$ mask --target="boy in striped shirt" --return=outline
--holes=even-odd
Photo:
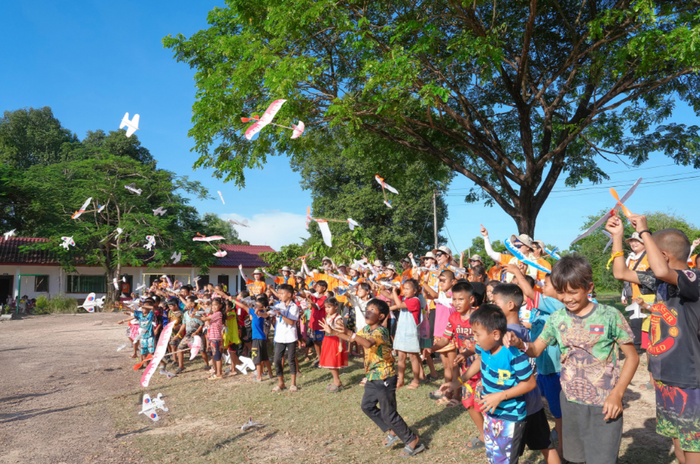
[[[503,345],[503,339],[507,329],[507,320],[502,310],[494,305],[485,304],[471,314],[470,321],[476,344],[476,358],[472,365],[459,379],[465,383],[480,371],[482,376],[483,393],[480,402],[484,416],[484,433],[487,458],[490,464],[501,463],[517,463],[519,446],[523,436],[526,414],[525,394],[536,388],[536,380],[527,355],[514,348],[508,348]]]

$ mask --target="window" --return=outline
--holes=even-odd
[[[35,276],[35,292],[48,292],[49,290],[49,276],[47,275],[42,275],[40,276]]]
[[[227,291],[228,290],[229,282],[229,276],[227,275],[218,275],[218,285],[220,286],[224,286],[227,288],[223,291]]]
[[[198,284],[199,282],[199,287],[202,288],[209,284],[210,283],[210,279],[209,275],[199,275],[199,279]]]
[[[89,293],[93,292],[98,293],[106,293],[106,286],[107,280],[105,275],[90,276],[82,275],[67,275],[67,293]]]

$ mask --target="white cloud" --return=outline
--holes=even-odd
[[[240,238],[247,241],[252,245],[268,245],[278,251],[282,246],[293,243],[298,243],[309,236],[306,226],[306,216],[297,214],[289,213],[278,210],[266,210],[249,218],[233,213],[225,214],[221,214],[220,217],[225,220],[234,219],[232,220],[241,221],[247,218],[249,227],[238,226],[234,225]]]

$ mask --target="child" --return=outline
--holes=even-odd
[[[321,355],[322,344],[324,336],[324,332],[321,327],[320,323],[326,316],[324,304],[327,298],[326,294],[328,286],[326,280],[317,280],[315,286],[315,290],[316,294],[306,294],[309,301],[310,311],[309,327],[307,335],[310,342],[312,342],[318,358],[312,363],[312,367],[319,367],[319,363]]]
[[[407,388],[413,390],[420,388],[421,362],[419,355],[420,350],[418,328],[421,309],[420,301],[416,296],[420,288],[416,280],[408,279],[403,286],[403,298],[399,296],[399,289],[394,286],[392,295],[395,304],[389,309],[394,310],[401,310],[397,326],[393,348],[398,352],[398,377],[397,388],[403,388],[406,365],[406,356],[410,358],[414,379]]]
[[[140,337],[139,342],[141,347],[140,352],[140,360],[143,362],[148,354],[153,354],[155,350],[154,329],[154,314],[153,310],[154,306],[154,300],[149,298],[145,300],[141,307],[142,311],[136,311],[131,318],[117,322],[119,325],[134,319],[138,320]]]
[[[489,304],[493,304],[493,290],[497,285],[501,284],[501,282],[497,280],[490,280],[486,285],[486,302]]]
[[[428,298],[434,300],[435,304],[434,328],[432,336],[434,337],[434,343],[437,343],[438,339],[443,337],[451,315],[456,311],[452,303],[452,292],[451,290],[456,283],[454,272],[450,270],[443,270],[440,275],[438,281],[439,292],[437,292],[428,284],[427,280],[428,274],[426,274],[426,279],[421,282],[422,287]],[[440,352],[440,355],[444,369],[444,377],[445,383],[451,383],[453,376],[453,371],[452,367],[457,351],[451,350],[447,352]]]
[[[339,375],[339,368],[348,366],[348,361],[347,350],[344,349],[344,342],[327,330],[323,341],[320,359],[319,367],[329,369],[333,378],[333,383],[327,386],[326,390],[331,393],[339,392],[342,388],[342,384]],[[324,307],[327,315],[324,320],[325,324],[321,327],[329,327],[336,331],[340,331],[344,332],[342,317],[338,314],[339,304],[336,298],[331,297],[325,300]]]
[[[232,367],[226,369],[227,372],[233,372],[233,376],[238,374],[234,367],[240,363],[237,353],[238,346],[241,342],[238,329],[238,313],[232,301],[231,302],[232,296],[217,292],[222,298],[226,297],[226,311],[225,328],[222,341],[223,349],[229,354]]]
[[[656,302],[652,307],[651,323],[649,332],[651,345],[647,349],[649,356],[649,368],[654,380],[656,395],[657,433],[673,439],[675,454],[681,464],[700,463],[700,430],[697,419],[700,415],[700,370],[697,363],[700,358],[700,341],[698,334],[700,315],[700,272],[696,269],[687,269],[687,258],[690,252],[690,242],[684,233],[676,229],[664,229],[652,234],[648,230],[645,216],[631,214],[630,220],[645,244],[650,270],[645,272],[627,269],[622,254],[623,227],[619,218],[613,215],[606,227],[613,237],[614,274],[616,278],[641,285],[656,293]]]
[[[442,337],[437,341],[432,350],[436,351],[449,344],[453,344],[459,354],[451,364],[445,365],[445,369],[452,369],[452,365],[457,365],[462,375],[471,366],[474,360],[474,341],[472,327],[470,321],[470,316],[473,310],[472,304],[474,300],[472,285],[467,282],[458,282],[452,288],[452,299],[456,312],[451,315]],[[467,449],[474,450],[484,446],[484,423],[483,416],[476,406],[477,397],[482,388],[480,371],[473,376],[463,382],[461,387],[462,403],[467,410],[480,435],[467,443]],[[450,383],[444,383],[439,392],[458,392],[459,386],[457,382],[459,375],[453,375]],[[453,397],[447,405],[453,405],[460,400]]]
[[[621,441],[622,425],[622,397],[636,370],[639,360],[633,341],[632,333],[624,317],[615,308],[590,302],[587,295],[594,290],[592,267],[584,257],[574,255],[561,258],[553,267],[551,281],[566,308],[554,312],[546,323],[538,339],[528,345],[512,333],[508,334],[506,344],[519,348],[532,358],[540,356],[547,345],[560,347],[562,354],[561,384],[563,397],[561,401],[563,428],[562,434],[564,457],[568,461],[600,464],[616,462]],[[620,372],[618,356],[618,345],[626,357],[624,366]]]
[[[545,397],[551,414],[554,418],[556,432],[558,439],[558,455],[563,458],[562,445],[562,416],[560,402],[561,385],[560,381],[561,359],[561,352],[558,346],[548,346],[543,354],[536,358],[537,376],[537,382],[541,395]],[[509,271],[514,274],[515,278],[525,297],[532,302],[533,311],[531,317],[530,338],[536,340],[543,330],[544,326],[552,313],[565,307],[557,298],[558,296],[551,283],[551,275],[546,275],[544,279],[543,294],[536,292],[529,284],[517,266],[509,265]]]
[[[531,450],[540,450],[548,464],[559,464],[560,460],[557,452],[552,449],[552,444],[550,440],[550,429],[544,410],[540,393],[534,389],[523,396],[526,406],[526,415],[523,436],[518,447],[511,451],[518,456],[522,456],[526,446]],[[507,331],[515,333],[518,337],[526,343],[530,341],[529,331],[520,321],[519,312],[524,300],[523,291],[515,284],[503,284],[495,287],[493,293],[495,304],[505,313],[507,324]]]
[[[503,340],[507,330],[507,322],[505,316],[498,306],[485,304],[471,314],[470,319],[476,343],[476,360],[461,377],[463,381],[470,379],[480,370],[482,376],[483,396],[479,402],[485,415],[484,422],[484,432],[486,453],[489,463],[517,463],[520,443],[524,436],[526,409],[524,395],[536,388],[536,381],[532,369],[526,356],[515,348],[503,346]]]
[[[364,326],[365,315],[364,314],[367,303],[371,300],[371,286],[366,282],[362,282],[347,292],[346,295],[355,313],[355,323],[358,330]],[[363,355],[361,346],[355,344],[358,350],[358,355]],[[364,379],[362,384],[364,386]]]
[[[266,295],[259,295],[255,301],[255,308],[251,311],[249,307],[244,303],[238,300],[235,301],[236,305],[246,309],[250,315],[252,331],[252,344],[251,357],[256,367],[256,376],[255,381],[262,382],[263,373],[266,368],[269,380],[273,379],[272,369],[267,349],[267,336],[264,329],[266,320],[270,315],[267,311],[269,301]]]
[[[178,367],[174,373],[179,375],[184,369],[184,355],[183,351],[188,349],[188,345],[192,342],[194,336],[201,334],[204,326],[202,321],[195,317],[195,312],[197,311],[196,302],[196,297],[192,296],[187,296],[186,301],[185,310],[183,314],[183,323],[180,331],[178,335],[182,339],[177,348],[179,352],[177,353]],[[208,363],[208,358],[203,344],[201,351],[200,350],[205,361],[205,370],[209,370]]]
[[[226,316],[226,307],[222,298],[214,298],[212,302],[213,312],[208,316],[202,316],[201,320],[205,322],[209,322],[208,338],[211,348],[215,372],[209,378],[209,380],[219,380],[223,378],[221,357],[222,355],[222,340],[223,322]]]
[[[397,411],[396,393],[397,381],[394,358],[391,353],[392,349],[389,332],[381,323],[389,316],[389,307],[383,300],[373,299],[368,302],[365,312],[365,321],[366,325],[359,333],[353,333],[348,330],[342,333],[335,331],[323,322],[324,330],[328,330],[343,340],[354,341],[364,348],[365,357],[364,364],[368,380],[366,384],[361,406],[363,411],[387,436],[383,443],[385,447],[391,447],[400,439],[405,445],[399,456],[406,457],[414,456],[425,450],[425,446],[419,442],[419,437],[412,432]]]
[[[294,292],[293,287],[287,284],[282,284],[277,291],[280,301],[274,308],[273,314],[276,316],[276,323],[274,339],[275,344],[274,351],[274,362],[279,384],[273,388],[272,392],[276,393],[286,389],[285,385],[283,372],[282,359],[286,351],[291,377],[291,381],[290,392],[297,392],[298,388],[296,384],[296,346],[298,338],[297,333],[296,324],[299,317],[299,308],[292,300]]]

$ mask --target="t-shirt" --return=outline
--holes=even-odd
[[[318,331],[323,330],[320,323],[325,318],[326,314],[324,304],[327,298],[328,297],[324,295],[319,297],[317,296],[311,295],[310,298],[315,305],[311,305],[311,315],[310,319],[309,324],[310,329]]]
[[[264,280],[258,281],[247,279],[246,281],[247,289],[250,295],[256,296],[265,292],[267,288],[266,282]]]
[[[405,283],[405,281],[413,278],[413,270],[414,269],[410,268],[406,270],[401,274],[401,284]]]
[[[222,338],[223,319],[221,311],[215,311],[211,316],[210,324],[207,336],[211,340],[221,340]]]
[[[249,313],[252,317],[252,340],[266,340],[267,338],[264,329],[265,319],[256,315],[254,309]]]
[[[385,327],[379,326],[373,330],[367,325],[356,335],[369,340],[374,340],[375,344],[372,347],[364,349],[365,356],[364,361],[366,376],[369,381],[378,380],[384,380],[388,378],[396,376],[395,360],[392,354],[392,344],[389,332]]]
[[[138,321],[139,325],[140,333],[143,333],[142,338],[148,338],[154,336],[154,326],[153,322],[155,316],[154,311],[151,311],[147,314],[143,314],[143,312],[135,312],[134,316]]]
[[[468,348],[474,352],[474,342],[473,333],[469,317],[463,320],[460,314],[456,311],[449,316],[447,325],[442,336],[449,339],[456,346],[458,353]],[[472,364],[475,360],[475,356],[468,356],[460,372],[465,372]],[[477,373],[472,379],[476,379],[480,378],[481,374]]]
[[[433,336],[436,337],[442,337],[444,333],[451,315],[457,311],[452,304],[451,291],[448,296],[441,290],[438,297],[435,301],[435,318]]]
[[[279,310],[281,315],[276,317],[276,323],[274,339],[274,343],[291,343],[297,341],[297,335],[296,324],[289,324],[283,320],[282,316],[293,321],[297,321],[299,317],[299,307],[291,301],[287,306],[283,302],[279,302],[273,307]]]
[[[194,317],[190,313],[190,311],[186,311],[183,317],[184,323],[186,327],[186,335],[188,336],[195,332],[204,322]]]
[[[551,271],[551,266],[549,262],[544,258],[538,258],[536,261],[539,265]],[[548,274],[550,273],[547,273],[538,269],[536,271],[536,281],[543,282]]]
[[[481,357],[481,370],[483,390],[482,396],[493,393],[505,391],[528,379],[533,373],[528,356],[513,347],[507,348],[503,345],[494,355],[489,351],[483,351],[477,344],[475,353]],[[517,396],[501,402],[493,413],[484,412],[492,417],[515,422],[524,420],[527,415],[526,403],[523,396]]]
[[[546,344],[551,346],[558,345],[562,351],[561,372],[561,385],[567,400],[578,403],[599,406],[603,406],[606,398],[617,383],[620,375],[618,345],[633,343],[633,335],[627,321],[616,308],[604,305],[595,304],[592,310],[582,318],[571,313],[566,308],[555,311],[546,322],[539,338]]]
[[[539,389],[535,387],[535,389],[523,395],[526,405],[526,414],[529,416],[541,410],[543,406],[541,395]],[[526,342],[530,342],[530,335],[528,330],[525,326],[518,324],[507,324],[507,330],[514,333],[522,340]],[[528,361],[533,368],[534,361],[528,357]]]
[[[647,350],[650,357],[649,362],[653,378],[670,386],[682,388],[700,388],[700,278],[700,271],[696,269],[676,270],[678,277],[677,285],[672,285],[655,278],[653,272],[636,272],[641,284],[656,293],[656,302],[652,307],[649,335],[651,345]]]
[[[420,300],[416,297],[411,298],[403,300],[407,307],[405,311],[409,312],[413,317],[417,326],[420,322],[420,318],[421,308]]]
[[[274,277],[274,283],[278,285],[287,284],[294,286],[292,287],[296,286],[296,281],[295,276],[291,275],[287,277],[281,276]]]
[[[565,308],[564,304],[554,298],[537,293],[533,303],[534,309],[531,314],[531,321],[530,336],[532,340],[536,340],[540,335],[550,315],[557,310]],[[561,351],[558,346],[547,346],[544,352],[535,360],[538,374],[547,375],[561,372]]]

